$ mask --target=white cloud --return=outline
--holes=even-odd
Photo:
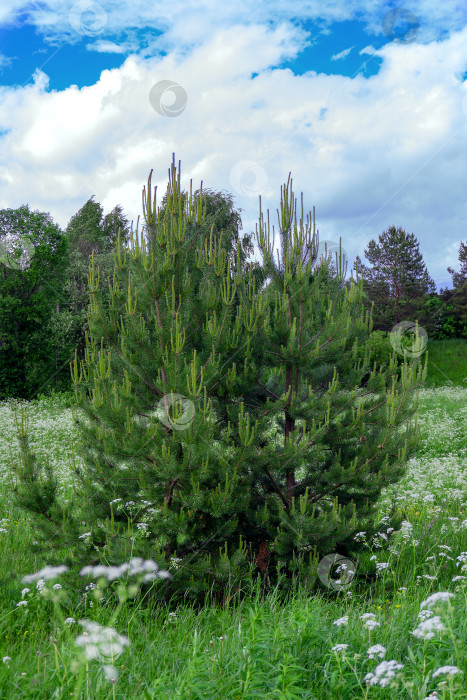
[[[110,41],[99,40],[93,44],[89,44],[87,47],[88,50],[103,53],[111,53],[122,54],[127,52],[127,47],[124,45],[119,45],[114,42]]]
[[[334,61],[339,60],[348,56],[354,47],[354,46],[351,47],[346,49],[332,56],[331,55],[331,60]]]
[[[465,239],[467,164],[464,157],[467,137],[467,114],[461,109],[467,90],[458,77],[467,69],[466,28],[441,41],[405,44],[389,43],[379,50],[366,48],[384,60],[379,73],[369,79],[310,72],[300,76],[272,67],[298,55],[308,40],[304,32],[290,23],[275,25],[221,26],[208,37],[200,38],[199,46],[155,57],[129,56],[120,68],[103,71],[96,85],[48,92],[48,75],[38,70],[33,86],[0,88],[0,131],[9,130],[0,139],[0,160],[9,167],[0,171],[0,207],[17,207],[27,199],[32,209],[49,211],[62,228],[93,193],[106,212],[119,202],[134,224],[141,211],[141,191],[152,167],[159,203],[165,190],[173,150],[182,163],[182,185],[198,188],[202,178],[205,187],[231,191],[242,210],[245,232],[254,229],[258,214],[258,198],[244,195],[248,188],[255,193],[254,169],[248,182],[231,181],[232,168],[240,161],[252,161],[265,176],[262,192],[263,206],[271,209],[271,223],[277,224],[276,210],[280,199],[280,187],[291,169],[297,197],[303,189],[307,212],[315,204],[320,240],[342,241],[351,261],[388,226],[401,226],[418,237],[430,274],[445,284],[449,282],[448,263],[456,267],[458,242]],[[165,117],[155,111],[148,100],[152,85],[162,80],[173,80],[185,89],[188,103],[178,117]],[[183,37],[184,25],[181,21],[173,31]]]

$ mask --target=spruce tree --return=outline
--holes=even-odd
[[[298,216],[291,178],[283,185],[279,217],[283,264],[272,265],[274,250],[260,207],[258,241],[264,257],[263,272],[273,280],[270,291],[257,290],[252,269],[242,271],[238,244],[236,272],[233,276],[221,235],[202,233],[207,208],[202,194],[184,196],[173,157],[163,217],[151,192],[151,173],[142,194],[147,239],[132,230],[128,247],[118,237],[110,304],[104,305],[98,272],[92,264],[89,275],[89,329],[84,360],[71,366],[78,411],[76,416],[84,465],[74,467],[76,496],[72,503],[60,503],[50,474],[41,482],[41,467],[28,458],[27,442],[23,440],[24,463],[34,467],[13,467],[21,478],[14,491],[17,501],[37,516],[47,550],[67,544],[71,563],[120,563],[135,555],[154,559],[174,574],[164,594],[204,596],[208,591],[224,593],[227,582],[240,587],[252,565],[269,583],[280,578],[285,586],[298,576],[304,584],[314,585],[319,557],[335,551],[352,554],[359,547],[354,538],[357,531],[376,532],[376,504],[382,488],[400,478],[417,441],[414,392],[427,370],[405,363],[399,379],[395,374],[395,355],[388,367],[373,367],[365,390],[357,388],[368,367],[368,354],[357,361],[357,351],[371,330],[371,315],[363,308],[361,279],[345,285],[342,267],[338,260],[334,277],[328,261],[317,262],[318,238],[310,217]]]

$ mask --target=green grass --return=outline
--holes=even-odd
[[[7,403],[0,404],[0,433],[7,438],[0,443],[0,516],[0,610],[0,698],[194,698],[308,698],[313,699],[398,698],[422,700],[438,689],[438,698],[467,698],[465,679],[467,672],[467,579],[452,580],[457,576],[467,576],[467,440],[465,432],[467,388],[447,387],[420,391],[420,421],[423,440],[402,481],[381,495],[381,519],[395,498],[402,516],[413,526],[388,535],[383,521],[380,530],[389,538],[367,543],[361,562],[370,569],[370,576],[338,593],[324,589],[311,597],[296,589],[285,601],[274,591],[265,598],[254,580],[250,580],[248,595],[222,608],[209,601],[201,611],[182,605],[175,611],[151,602],[145,607],[130,599],[115,607],[117,581],[95,596],[84,578],[77,590],[71,571],[46,584],[50,594],[39,593],[33,584],[28,584],[27,606],[17,606],[24,588],[21,577],[39,570],[44,565],[32,549],[35,533],[27,517],[12,506],[5,467],[9,454],[17,452],[13,412]],[[68,466],[74,432],[70,410],[62,406],[58,397],[29,404],[31,443],[38,452],[48,457],[61,484],[64,499],[70,497]],[[115,684],[106,680],[99,659],[80,665],[75,639],[82,631],[79,619],[94,620],[128,637],[131,643],[114,663],[120,674]],[[412,635],[419,622],[420,603],[436,590],[454,592],[452,600],[433,612],[440,616],[446,629],[425,641]],[[404,666],[393,687],[366,686],[364,678],[382,659],[369,659],[367,649],[376,643],[386,647],[385,660],[395,660]],[[465,675],[431,677],[434,671],[442,666],[457,666]],[[372,612],[378,625],[370,631],[360,616]],[[376,575],[376,563],[388,563],[388,567]],[[63,589],[54,592],[51,585],[60,581]],[[332,624],[342,617],[349,617],[347,624]],[[331,649],[340,643],[349,645],[338,652]],[[77,622],[64,624],[69,616]]]
[[[428,357],[428,368],[426,382],[426,386],[435,387],[449,385],[452,381],[452,385],[463,386],[467,386],[467,340],[463,339],[451,339],[449,340],[429,340],[427,345]]]

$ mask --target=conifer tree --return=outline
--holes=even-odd
[[[441,337],[467,337],[467,241],[460,243],[458,254],[458,258],[460,265],[459,273],[451,267],[447,268],[452,278],[453,289],[440,289],[440,308],[442,312],[442,333]]]
[[[357,388],[368,367],[368,355],[357,361],[357,350],[371,331],[371,317],[362,304],[362,280],[345,285],[340,263],[333,278],[328,261],[317,262],[318,238],[310,217],[298,216],[290,175],[282,190],[279,221],[283,259],[278,267],[271,263],[274,251],[260,206],[258,241],[264,257],[264,274],[273,278],[270,292],[256,289],[252,268],[243,273],[238,244],[236,272],[233,276],[221,236],[201,232],[206,215],[204,196],[183,195],[174,156],[169,176],[164,216],[156,206],[156,190],[151,197],[151,173],[142,196],[148,239],[132,231],[128,247],[118,237],[110,304],[105,306],[99,284],[99,272],[92,264],[89,276],[90,303],[85,359],[72,365],[83,466],[74,467],[76,497],[72,503],[59,503],[50,475],[41,482],[39,465],[28,458],[27,442],[23,439],[23,453],[31,468],[17,467],[16,499],[37,516],[48,548],[67,543],[71,563],[120,563],[135,555],[153,559],[173,573],[166,595],[205,595],[207,590],[222,593],[228,580],[239,587],[252,565],[270,582],[280,577],[285,586],[295,577],[314,585],[319,557],[333,552],[350,553],[357,549],[356,531],[376,532],[375,507],[382,488],[399,479],[417,441],[413,395],[427,370],[405,362],[399,379],[395,374],[395,356],[388,367],[372,369],[366,390]]]
[[[372,239],[365,251],[365,256],[371,264],[371,268],[364,265],[358,255],[354,267],[364,279],[364,289],[368,297],[368,306],[374,301],[373,320],[375,329],[389,331],[402,320],[415,320],[415,316],[423,325],[424,309],[424,302],[426,295],[436,293],[436,286],[428,272],[419,248],[419,243],[414,234],[409,234],[400,227],[391,226],[379,236],[378,244]]]

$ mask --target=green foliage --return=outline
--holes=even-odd
[[[110,298],[106,300],[92,254],[89,282],[90,302],[84,359],[72,366],[83,465],[72,468],[77,482],[74,511],[56,499],[48,504],[46,542],[60,542],[70,548],[70,561],[119,563],[131,555],[154,559],[175,573],[158,594],[203,599],[207,592],[223,597],[228,584],[239,588],[253,565],[263,576],[265,585],[293,586],[298,577],[312,589],[320,556],[337,550],[346,554],[357,550],[356,531],[376,532],[375,514],[381,489],[399,480],[417,444],[414,392],[425,376],[421,366],[405,362],[398,373],[394,355],[387,366],[370,368],[370,349],[357,358],[371,331],[371,317],[364,307],[362,281],[345,283],[341,260],[333,273],[329,261],[317,261],[318,237],[309,217],[298,216],[290,175],[282,190],[279,218],[282,261],[272,264],[274,252],[261,210],[258,239],[264,260],[260,276],[272,282],[266,290],[257,289],[254,270],[242,262],[237,239],[237,267],[231,267],[232,246],[225,247],[220,233],[206,226],[206,198],[183,193],[173,159],[164,207],[157,209],[151,190],[151,174],[142,195],[147,238],[132,229],[128,245],[118,236]],[[40,502],[28,504],[40,516]]]
[[[429,275],[419,249],[419,242],[413,234],[409,234],[400,227],[391,226],[379,236],[379,242],[371,241],[365,251],[365,256],[371,264],[371,268],[365,266],[357,255],[355,268],[359,276],[363,277],[366,302],[369,307],[373,301],[373,322],[375,330],[389,331],[402,320],[418,320],[421,326],[425,326],[426,310],[424,303],[426,295],[436,293],[436,285]]]
[[[0,211],[0,243],[12,232],[23,240],[26,236],[32,246],[29,264],[24,268],[12,266],[11,260],[0,263],[0,399],[11,396],[30,397],[45,387],[51,380],[57,390],[64,387],[54,377],[57,367],[64,363],[63,351],[52,334],[51,320],[56,306],[62,300],[67,254],[67,243],[59,227],[53,223],[50,214],[36,211],[32,212],[26,204],[16,209],[5,209]]]

